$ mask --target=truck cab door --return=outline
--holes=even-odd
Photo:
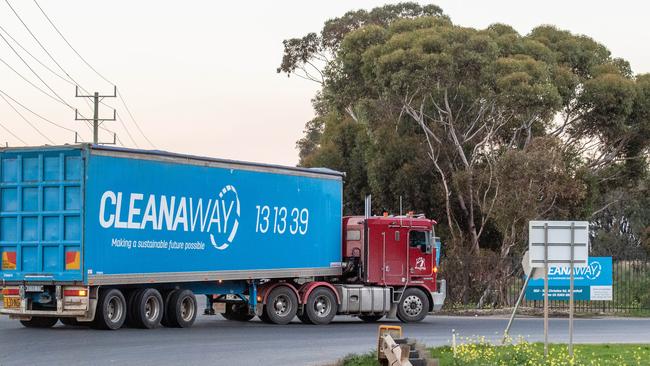
[[[407,282],[408,278],[407,248],[406,245],[406,231],[398,228],[390,228],[383,232],[385,243],[383,251],[384,263],[384,283],[388,285],[401,285]]]
[[[421,230],[412,230],[408,233],[409,267],[409,273],[411,278],[431,276],[433,268],[435,262],[431,231]]]

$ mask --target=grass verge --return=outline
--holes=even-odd
[[[650,365],[650,344],[612,344],[574,345],[575,355],[573,359],[568,357],[567,344],[551,344],[549,352],[549,358],[544,362],[543,343],[530,343],[522,341],[512,345],[496,346],[478,340],[474,343],[468,343],[458,346],[455,357],[450,346],[430,348],[431,355],[439,360],[440,366],[535,366],[539,365],[568,366],[598,366],[602,365],[633,366]],[[341,364],[345,366],[375,366],[380,364],[376,361],[376,353],[368,353],[361,355],[352,355],[345,358]]]

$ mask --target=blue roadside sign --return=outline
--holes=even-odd
[[[612,286],[613,282],[612,273],[612,257],[590,257],[586,267],[574,267],[574,300],[612,300]],[[549,282],[549,300],[569,300],[570,278],[570,268],[567,264],[562,266],[549,266],[548,274]],[[530,280],[525,293],[526,300],[543,300],[544,296],[544,278]]]

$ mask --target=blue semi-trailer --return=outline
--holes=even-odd
[[[0,241],[3,306],[0,313],[19,319],[27,327],[52,327],[58,320],[65,324],[86,324],[105,329],[117,329],[126,324],[149,329],[156,326],[191,327],[198,312],[196,295],[207,295],[206,314],[222,313],[227,319],[245,321],[257,315],[268,323],[287,324],[297,315],[304,323],[328,323],[335,314],[352,314],[368,321],[391,313],[410,322],[441,306],[445,291],[436,288],[434,243],[426,243],[425,255],[433,255],[428,272],[428,282],[418,286],[417,313],[395,299],[405,293],[409,280],[401,290],[378,283],[368,283],[361,265],[363,253],[346,253],[346,234],[342,232],[342,195],[343,173],[325,169],[294,168],[158,152],[83,144],[79,145],[0,149]],[[417,218],[425,224],[423,230],[432,233],[432,220]]]

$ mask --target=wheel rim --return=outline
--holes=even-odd
[[[322,295],[316,298],[314,302],[314,310],[317,316],[320,317],[327,317],[329,314],[332,308],[330,299],[326,296]]]
[[[292,309],[292,305],[290,300],[287,296],[283,294],[276,297],[273,306],[275,314],[282,317],[286,316],[290,313]]]
[[[117,296],[113,296],[108,302],[107,311],[107,316],[110,321],[114,323],[118,322],[122,317],[124,310],[124,306],[122,302]]]
[[[184,297],[181,303],[181,317],[185,322],[189,321],[193,318],[195,310],[194,303],[190,297]]]
[[[160,305],[156,298],[152,296],[151,296],[149,297],[148,297],[145,303],[145,316],[148,321],[153,321],[157,319],[160,312]]]
[[[410,316],[417,316],[422,312],[423,308],[423,302],[419,297],[414,295],[410,295],[405,298],[402,306],[405,313]]]

